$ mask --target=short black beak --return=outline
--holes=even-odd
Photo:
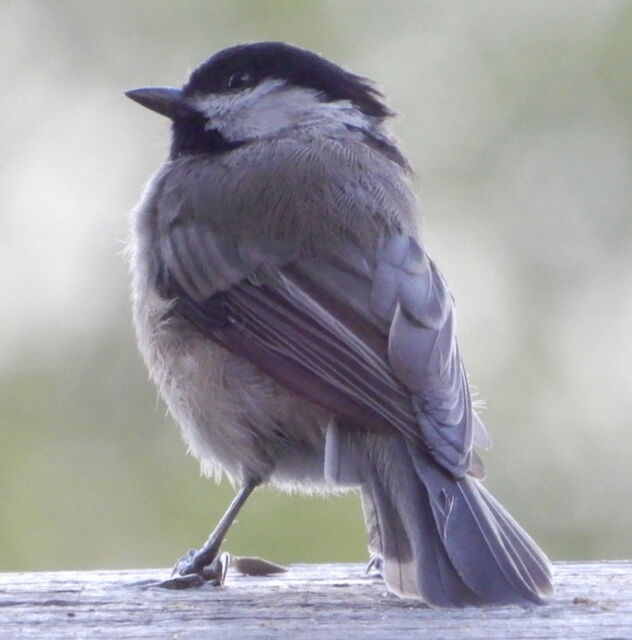
[[[126,91],[125,95],[145,107],[160,114],[172,119],[191,117],[197,114],[194,108],[187,103],[184,98],[181,89],[166,87],[146,87]]]

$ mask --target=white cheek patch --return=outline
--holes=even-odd
[[[245,137],[255,137],[245,135],[252,127],[251,121],[263,102],[267,101],[270,95],[281,90],[284,84],[281,80],[266,80],[255,87],[237,93],[219,94],[213,94],[206,96],[195,97],[192,101],[193,106],[208,119],[207,129],[217,129],[227,138],[232,140],[241,139]]]
[[[285,84],[279,80],[267,80],[254,87],[238,92],[222,94],[213,94],[201,96],[195,96],[190,99],[192,105],[199,111],[210,119],[222,118],[230,111],[240,110],[242,108],[259,101],[272,92],[278,91]]]
[[[329,124],[344,124],[362,128],[368,124],[365,116],[348,101],[324,102],[319,99],[318,93],[314,90],[302,87],[291,87],[281,80],[266,80],[255,87],[238,93],[213,95],[193,98],[191,101],[194,107],[208,118],[207,128],[219,130],[226,139],[233,140],[253,139],[273,135],[285,129],[299,125],[315,126]]]

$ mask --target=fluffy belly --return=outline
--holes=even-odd
[[[151,375],[171,413],[180,426],[184,439],[193,455],[199,460],[204,473],[218,477],[224,472],[235,482],[239,483],[248,478],[271,482],[283,488],[318,490],[326,490],[323,477],[325,440],[326,430],[331,418],[329,413],[283,388],[254,366],[204,337],[183,319],[165,316],[169,305],[156,297],[149,304],[137,305],[134,316],[140,348]]]

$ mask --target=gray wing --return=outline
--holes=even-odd
[[[486,448],[491,444],[485,428],[473,409],[467,377],[457,343],[455,328],[455,312],[453,299],[441,274],[428,256],[414,239],[401,236],[391,236],[380,243],[376,268],[372,283],[370,307],[374,313],[389,323],[388,344],[388,359],[394,373],[411,392],[413,409],[425,443],[437,461],[457,475],[480,463],[473,455],[473,444]]]
[[[466,377],[455,337],[453,300],[439,272],[414,238],[396,234],[384,237],[372,253],[348,244],[317,258],[297,258],[272,241],[250,242],[231,241],[185,215],[186,223],[171,225],[160,234],[159,246],[161,266],[176,300],[173,312],[189,318],[205,335],[260,367],[281,384],[333,412],[352,427],[399,435],[422,442],[440,464],[457,476],[481,473],[472,449],[476,433],[481,446],[487,445],[486,433],[473,411]]]

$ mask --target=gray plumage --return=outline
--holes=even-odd
[[[446,283],[424,247],[416,222],[417,207],[406,166],[384,126],[384,115],[366,115],[358,98],[326,101],[308,88],[290,98],[296,87],[258,82],[241,105],[232,98],[230,117],[198,91],[188,103],[215,110],[222,135],[237,131],[246,138],[219,153],[177,152],[153,178],[135,212],[131,246],[135,324],[142,354],[191,450],[208,473],[226,473],[236,484],[267,482],[283,488],[324,491],[360,487],[372,552],[382,559],[384,578],[391,591],[439,606],[540,602],[551,590],[550,564],[538,547],[481,485],[482,464],[472,447],[489,447],[489,437],[474,410],[456,338],[454,304]],[[247,120],[268,96],[274,96],[274,126],[267,135],[261,121],[272,112],[270,108]],[[255,124],[239,129],[240,117]],[[285,121],[283,94],[288,91]]]

